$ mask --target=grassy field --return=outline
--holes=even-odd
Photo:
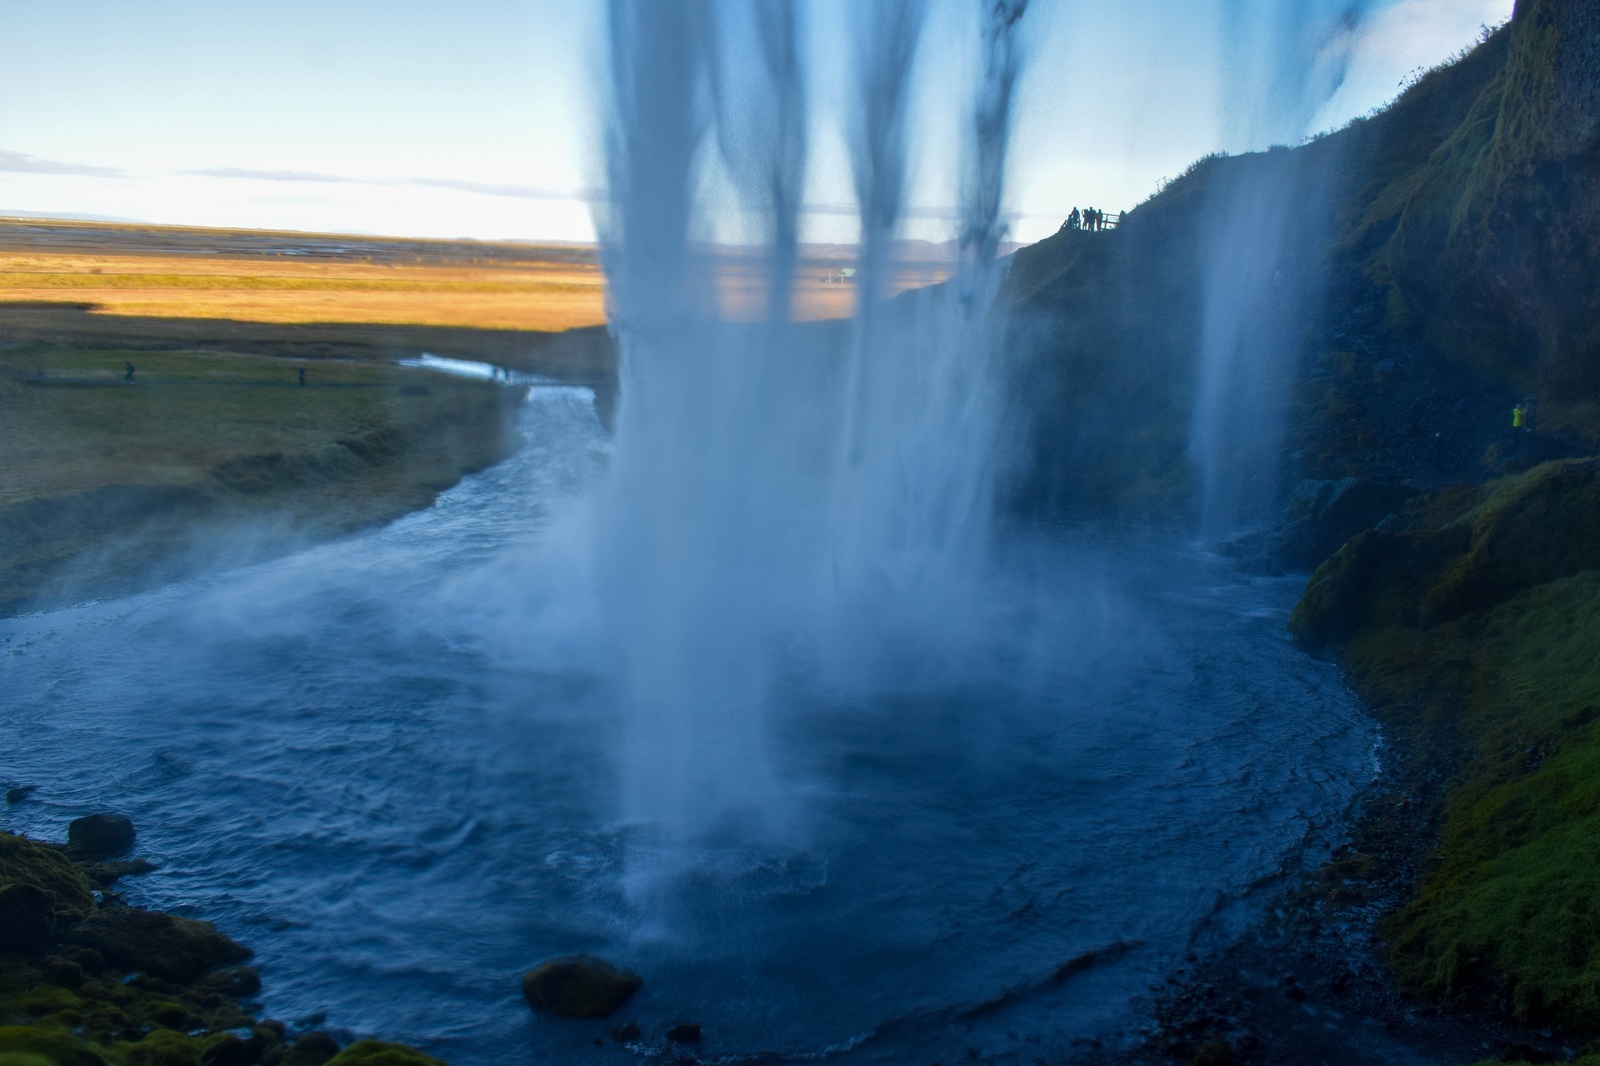
[[[441,490],[508,453],[519,390],[396,365],[423,352],[481,361],[595,388],[601,417],[609,417],[616,390],[615,348],[605,330],[605,281],[596,250],[589,247],[0,219],[0,526],[0,613],[126,589],[383,521],[430,503]],[[799,269],[795,314],[810,321],[848,316],[855,305],[851,248],[810,248]],[[766,298],[758,260],[732,250],[717,253],[723,311],[736,319],[762,317]],[[946,278],[945,248],[909,244],[894,291]],[[132,383],[122,382],[129,363],[138,368]]]
[[[94,314],[131,318],[222,320],[266,324],[374,324],[549,332],[604,325],[606,285],[596,249],[582,246],[489,242],[435,242],[374,237],[237,231],[0,219],[0,318],[13,306],[69,304]],[[822,246],[809,249],[798,266],[794,313],[804,321],[848,317],[855,307],[856,286],[842,274],[855,264],[853,248]],[[717,262],[722,309],[729,317],[751,319],[765,314],[764,281],[755,258],[729,250]],[[893,293],[943,280],[950,275],[945,248],[908,241],[890,289]]]
[[[272,357],[218,352],[81,350],[34,343],[2,354],[27,357],[28,372],[7,369],[0,381],[0,451],[8,458],[0,487],[0,611],[131,589],[223,562],[244,561],[398,516],[429,503],[464,474],[496,462],[514,445],[510,421],[522,390],[379,363],[326,360],[309,366],[307,386],[297,384],[297,362]],[[122,383],[127,361],[138,367],[132,384]]]
[[[509,453],[520,389],[404,367],[395,361],[425,352],[479,360],[611,390],[614,356],[602,326],[601,277],[592,250],[0,220],[0,560],[0,613],[128,590],[229,562],[247,561],[426,507],[442,490]]]
[[[125,316],[218,319],[265,323],[379,323],[548,331],[603,324],[603,276],[595,265],[532,261],[502,265],[370,263],[363,260],[309,261],[288,258],[208,259],[168,256],[102,256],[0,253],[0,292],[6,302],[39,303],[58,301],[88,303],[102,313]]]

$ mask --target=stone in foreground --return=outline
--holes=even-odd
[[[251,952],[216,930],[210,923],[124,906],[101,909],[79,924],[67,937],[73,944],[99,952],[111,965],[128,972],[144,972],[164,980],[181,982],[194,981],[216,969],[249,958]]]
[[[643,982],[638,976],[597,957],[579,954],[547,960],[525,974],[521,984],[524,996],[533,1010],[565,1018],[582,1019],[609,1017],[638,991]]]

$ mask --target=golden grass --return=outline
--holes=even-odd
[[[192,256],[112,256],[13,253],[0,256],[0,302],[75,301],[93,304],[98,313],[137,317],[216,319],[274,324],[309,323],[389,324],[553,331],[604,323],[604,278],[597,265],[537,262],[487,265],[368,263],[360,260],[308,261],[279,257],[198,260]]]
[[[91,305],[95,314],[132,318],[212,320],[281,325],[374,324],[552,332],[605,323],[606,281],[594,250],[575,247],[423,241],[47,222],[25,224],[0,219],[0,305],[74,303]],[[856,286],[838,275],[851,259],[837,250],[804,258],[797,273],[792,315],[805,321],[848,317],[855,309]],[[718,294],[724,315],[744,321],[766,315],[766,288],[753,259],[736,253],[723,257],[718,268]],[[905,263],[890,282],[890,294],[944,280],[950,269],[934,254]]]

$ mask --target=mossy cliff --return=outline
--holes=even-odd
[[[1385,722],[1433,738],[1435,751],[1461,753],[1446,795],[1442,836],[1414,897],[1388,924],[1392,966],[1406,983],[1469,1010],[1505,1011],[1527,1026],[1558,1024],[1600,1034],[1600,459],[1550,463],[1518,476],[1418,498],[1380,527],[1354,538],[1316,572],[1290,623],[1297,637],[1310,644],[1342,646],[1355,684]]]
[[[1284,481],[1370,477],[1434,488],[1457,480],[1478,480],[1600,444],[1600,109],[1600,6],[1589,0],[1520,0],[1513,19],[1465,54],[1419,78],[1391,107],[1296,148],[1203,160],[1137,208],[1111,233],[1064,232],[1016,253],[1005,293],[1018,406],[1031,414],[1014,485],[1015,506],[1030,512],[1107,511],[1182,516],[1193,506],[1188,436],[1205,308],[1206,267],[1218,259],[1218,208],[1241,188],[1286,188],[1299,209],[1279,235],[1278,270],[1309,281],[1280,347],[1297,369]],[[1513,404],[1530,395],[1539,401],[1539,435],[1504,441]]]
[[[281,1022],[258,1019],[247,999],[260,989],[260,977],[244,963],[252,953],[202,921],[131,907],[118,902],[109,885],[118,875],[149,868],[133,863],[89,863],[69,850],[0,832],[0,1063],[4,1066],[323,1066],[443,1066],[436,1060],[404,1046],[365,1040],[342,1049],[326,1032],[291,1033]]]
[[[1600,339],[1600,1],[1518,0],[1512,20],[1460,56],[1417,79],[1391,107],[1296,148],[1202,160],[1107,233],[1064,232],[1016,254],[1004,294],[1019,406],[1031,413],[1012,503],[1024,512],[1145,514],[1182,520],[1193,508],[1188,440],[1205,308],[1206,266],[1217,261],[1216,206],[1251,181],[1288,186],[1308,210],[1282,230],[1278,270],[1326,283],[1308,288],[1282,351],[1297,366],[1284,457],[1283,502],[1300,479],[1392,489],[1401,510],[1354,537],[1318,568],[1290,625],[1303,644],[1343,658],[1353,682],[1411,757],[1431,762],[1418,780],[1446,780],[1438,813],[1416,821],[1426,859],[1383,928],[1392,971],[1409,988],[1480,1017],[1570,1032],[1574,1049],[1600,1036],[1600,458]],[[1512,407],[1534,398],[1534,425],[1512,430]]]

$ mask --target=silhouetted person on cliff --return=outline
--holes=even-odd
[[[1064,228],[1074,230],[1079,230],[1082,226],[1082,216],[1076,205],[1072,210],[1065,223]]]
[[[125,362],[125,373],[123,383],[133,383],[136,369],[134,365],[130,362]]]

